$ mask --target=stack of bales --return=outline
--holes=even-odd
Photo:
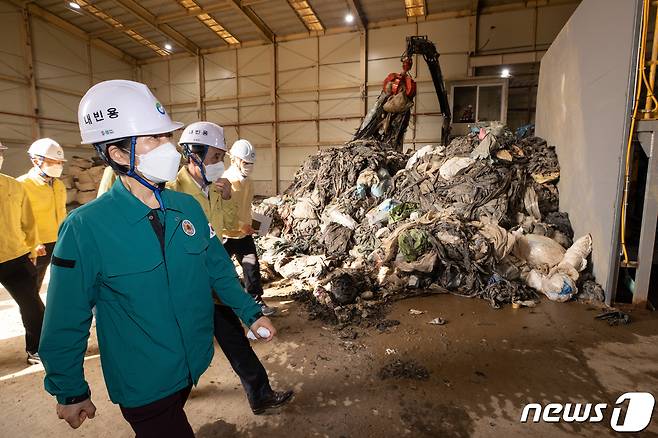
[[[71,159],[68,171],[68,175],[62,178],[63,181],[67,188],[67,204],[76,204],[83,205],[96,198],[97,193],[105,166],[95,158],[91,159],[75,156]]]

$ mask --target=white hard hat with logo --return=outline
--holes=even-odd
[[[114,140],[137,136],[146,136],[171,132],[183,127],[182,123],[172,121],[165,109],[145,84],[126,80],[111,80],[99,83],[88,90],[81,100],[78,111],[78,120],[83,144],[103,143]]]
[[[226,147],[223,128],[213,122],[201,121],[193,123],[186,127],[179,141],[179,145],[203,145],[227,151],[227,147]]]
[[[34,141],[28,150],[29,156],[37,156],[41,157],[55,160],[60,161],[68,161],[65,160],[63,148],[54,140],[49,138],[44,138]]]
[[[255,163],[256,157],[255,149],[250,142],[244,139],[238,139],[232,146],[230,151],[230,155],[234,157],[238,158],[248,163]]]

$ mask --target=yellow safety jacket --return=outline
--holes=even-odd
[[[36,248],[39,243],[37,226],[28,195],[20,182],[9,176],[0,173],[0,263],[15,259],[29,253],[31,257],[36,257]]]
[[[208,187],[208,197],[189,173],[187,166],[183,166],[179,171],[176,180],[167,183],[166,187],[172,190],[188,194],[194,197],[201,206],[209,221],[217,233],[221,233],[224,224],[222,206],[223,201],[220,195],[215,189],[213,185]]]
[[[251,226],[252,222],[251,207],[254,196],[254,189],[253,184],[250,179],[241,177],[238,170],[235,166],[231,166],[222,176],[231,182],[232,190],[232,194],[231,199],[223,202],[222,205],[224,221],[223,236],[230,238],[242,238],[248,235],[243,232],[243,227],[247,225]]]
[[[44,244],[51,243],[56,241],[59,227],[66,217],[66,189],[63,183],[58,179],[53,179],[51,185],[44,179],[34,167],[26,174],[16,179],[21,182],[29,198],[36,221],[40,243]]]

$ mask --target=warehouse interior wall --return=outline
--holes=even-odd
[[[0,115],[0,141],[10,149],[6,152],[2,172],[17,177],[32,167],[26,154],[27,148],[36,138],[51,137],[63,145],[68,155],[90,156],[95,155],[91,147],[80,145],[80,136],[77,121],[77,110],[80,99],[90,86],[98,82],[110,79],[135,79],[137,66],[122,60],[116,55],[96,46],[87,38],[80,34],[75,34],[34,16],[25,16],[19,8],[5,2],[0,2]]]
[[[536,134],[556,146],[561,168],[559,187],[560,195],[560,210],[568,212],[576,235],[592,234],[593,240],[592,262],[595,276],[605,289],[608,303],[615,286],[616,262],[618,258],[618,214],[620,203],[620,182],[623,175],[623,155],[628,136],[637,54],[633,48],[637,41],[638,12],[641,2],[637,0],[584,0],[555,40],[541,62],[537,108]]]
[[[140,80],[148,84],[175,119],[187,123],[203,118],[224,125],[228,145],[239,138],[247,138],[257,147],[258,161],[254,175],[257,194],[269,196],[282,191],[290,184],[296,170],[308,156],[323,148],[342,144],[349,139],[380,92],[383,80],[389,73],[401,71],[400,56],[405,48],[407,35],[427,35],[437,46],[446,83],[467,80],[475,76],[477,68],[508,65],[514,74],[514,65],[538,61],[578,5],[576,0],[552,0],[548,2],[521,2],[499,10],[466,15],[458,14],[409,23],[372,23],[365,29],[330,33],[319,36],[300,35],[276,39],[276,43],[205,51],[199,56],[176,54],[164,60],[141,61],[136,66],[95,46],[85,39],[52,25],[35,16],[31,18],[38,119],[31,119],[31,90],[24,47],[20,37],[23,20],[22,12],[14,6],[0,2],[0,46],[9,61],[0,63],[0,112],[22,114],[18,116],[3,115],[0,137],[11,149],[5,169],[12,174],[23,173],[14,169],[20,159],[14,148],[23,148],[34,139],[34,126],[38,120],[42,136],[49,135],[77,154],[91,154],[88,148],[79,148],[76,121],[77,102],[90,85],[104,79],[119,78]],[[422,59],[416,59],[412,71],[418,83],[418,94],[405,141],[407,147],[412,149],[439,142],[442,117],[427,66]]]

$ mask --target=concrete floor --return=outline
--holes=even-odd
[[[435,436],[456,437],[564,437],[576,435],[599,438],[617,436],[609,426],[610,408],[603,423],[578,425],[559,423],[520,424],[519,420],[524,404],[534,402],[614,403],[618,396],[628,391],[646,391],[658,396],[658,315],[643,311],[632,311],[633,324],[610,328],[605,322],[593,320],[597,309],[576,303],[557,304],[545,300],[533,309],[491,309],[486,302],[444,295],[402,301],[393,305],[387,318],[399,320],[401,324],[382,334],[379,330],[355,328],[356,339],[343,339],[335,328],[308,319],[297,303],[272,301],[281,309],[275,320],[281,335],[271,344],[254,344],[277,389],[294,388],[297,392],[296,400],[277,415],[256,417],[251,414],[238,381],[220,351],[190,398],[186,411],[198,437],[231,437],[236,436],[287,437],[327,436],[333,437]],[[96,418],[74,431],[56,417],[54,400],[43,390],[43,368],[26,366],[18,310],[6,293],[0,290],[0,413],[0,437],[130,437],[134,435],[116,407],[109,402],[102,378],[95,335],[91,336],[85,370],[98,409]],[[383,366],[397,359],[412,359],[430,371],[429,380],[381,379],[378,373]],[[658,414],[654,413],[652,424],[638,436],[658,437]],[[447,325],[436,326],[426,323],[437,316],[447,319]],[[418,316],[409,315],[412,308],[427,312]]]

